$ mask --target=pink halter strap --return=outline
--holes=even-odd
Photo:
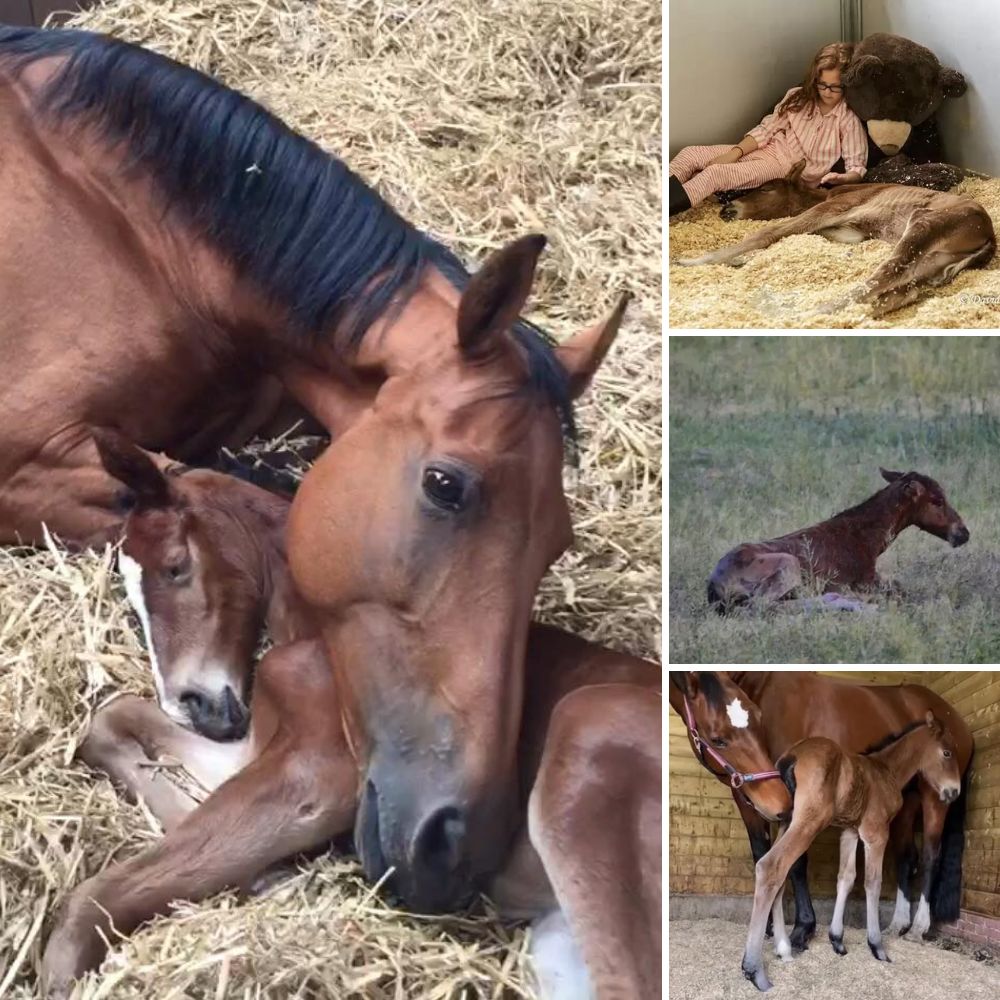
[[[685,723],[696,751],[704,764],[704,756],[706,752],[729,775],[731,788],[740,789],[744,784],[781,777],[780,772],[776,770],[742,773],[730,765],[714,747],[700,736],[696,727],[692,711],[686,695],[684,697]]]

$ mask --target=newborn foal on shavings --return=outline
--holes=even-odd
[[[823,304],[817,311],[831,313],[854,303],[867,304],[876,319],[917,300],[923,289],[947,284],[964,268],[986,266],[995,254],[996,242],[992,221],[984,206],[968,197],[897,184],[845,184],[831,190],[807,187],[800,180],[805,161],[798,162],[784,179],[770,182],[737,198],[721,210],[721,218],[765,220],[792,216],[756,232],[738,243],[695,257],[675,260],[678,265],[728,264],[742,267],[745,252],[766,248],[788,235],[817,234],[837,243],[857,243],[874,238],[896,243],[892,255],[846,297]]]
[[[917,472],[902,473],[879,469],[888,485],[865,501],[811,527],[763,542],[743,543],[726,553],[718,562],[707,584],[708,603],[721,614],[756,599],[766,602],[784,601],[786,607],[872,611],[875,606],[844,597],[833,590],[835,586],[860,589],[893,588],[883,582],[876,570],[876,560],[902,531],[912,525],[947,541],[954,548],[965,544],[971,536],[963,521],[947,501],[943,488],[934,480]],[[823,597],[789,600],[808,577],[825,581]]]

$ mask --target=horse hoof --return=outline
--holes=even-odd
[[[842,938],[835,938],[831,936],[830,939],[832,948],[837,955],[843,956],[847,954],[847,950],[843,943]]]
[[[869,941],[869,947],[874,957],[879,961],[890,962],[890,960],[884,948],[881,944],[877,945]]]
[[[761,992],[766,992],[772,988],[771,984],[762,965],[756,968],[750,967],[745,962],[741,967],[744,976]]]
[[[894,933],[901,937],[907,935],[913,924],[897,925],[890,924],[890,926],[885,933]]]
[[[791,932],[790,939],[794,951],[799,951],[808,950],[808,940],[814,935],[816,923],[807,924],[796,924]]]

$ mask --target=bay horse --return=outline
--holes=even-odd
[[[707,584],[708,604],[722,615],[730,608],[752,600],[775,601],[787,599],[808,578],[819,578],[828,592],[834,587],[873,588],[885,586],[876,571],[876,561],[901,532],[912,525],[947,541],[954,548],[965,544],[971,536],[961,517],[947,501],[943,488],[934,480],[917,472],[903,473],[879,469],[888,485],[861,503],[815,525],[764,542],[744,543],[727,552],[716,565]]]
[[[817,234],[837,243],[856,243],[875,238],[895,243],[892,255],[844,299],[826,304],[822,311],[832,311],[853,302],[867,303],[876,318],[914,302],[924,288],[942,286],[967,267],[985,267],[996,253],[996,239],[991,217],[982,205],[968,197],[900,184],[843,184],[829,190],[804,186],[800,177],[806,161],[799,161],[784,179],[772,181],[729,203],[721,212],[724,219],[770,219],[786,216],[792,217],[759,230],[737,243],[696,257],[675,260],[681,266],[712,264],[743,265],[745,253],[768,247],[788,235]]]
[[[5,221],[0,256],[0,353],[9,376],[0,403],[0,543],[39,543],[45,527],[71,544],[102,544],[121,529],[120,486],[102,467],[88,428],[113,425],[148,451],[189,459],[305,414],[334,438],[298,490],[289,521],[286,552],[297,591],[313,609],[343,698],[343,720],[365,775],[357,832],[368,877],[377,881],[392,865],[404,903],[425,910],[456,906],[481,872],[495,870],[509,840],[523,689],[523,657],[534,594],[545,568],[572,542],[571,524],[561,479],[565,436],[572,440],[573,406],[611,345],[626,306],[558,346],[521,318],[545,237],[525,236],[495,251],[471,279],[455,255],[405,221],[345,166],[239,93],[153,52],[93,33],[0,27],[0,215]],[[213,715],[238,725],[242,709],[220,670],[218,685],[180,703],[194,723]],[[416,768],[412,750],[429,746],[440,752]]]
[[[793,800],[791,820],[782,824],[774,845],[756,864],[754,903],[742,964],[743,974],[762,992],[771,988],[761,953],[769,910],[773,921],[776,949],[785,959],[792,955],[783,920],[782,890],[789,871],[798,857],[803,856],[818,834],[830,824],[842,828],[835,909],[828,935],[835,953],[844,956],[843,915],[849,893],[855,881],[856,848],[860,837],[864,845],[868,944],[876,960],[889,961],[883,945],[879,921],[879,901],[884,850],[889,839],[889,825],[904,803],[902,791],[918,773],[942,803],[957,800],[962,780],[952,739],[930,710],[924,718],[862,754],[848,753],[832,740],[816,737],[796,742],[776,763]]]
[[[130,594],[154,647],[162,632],[186,634],[236,659],[254,640],[266,616],[277,644],[259,664],[253,684],[249,733],[222,744],[186,727],[160,707],[135,696],[120,696],[96,712],[78,755],[144,800],[167,832],[162,844],[87,880],[70,894],[44,952],[43,980],[53,996],[68,993],[73,979],[101,960],[109,927],[126,934],[179,898],[200,899],[227,886],[248,887],[266,868],[288,855],[314,848],[353,827],[364,778],[344,721],[337,673],[331,670],[311,612],[289,584],[280,547],[272,538],[288,500],[211,470],[162,470],[121,435],[95,428],[94,435],[104,464],[133,497],[120,556],[139,567]],[[527,697],[517,746],[520,796],[513,823],[516,834],[486,888],[504,915],[536,921],[531,948],[545,997],[659,997],[661,713],[657,665],[593,645],[554,628],[534,624],[529,631],[526,667]],[[211,556],[192,565],[184,582],[160,587],[158,579],[193,533]],[[148,763],[166,758],[182,763],[201,789],[178,785]],[[241,612],[222,623],[211,611],[231,593],[258,595],[236,603]],[[442,838],[433,845],[443,879],[450,869],[449,842]]]
[[[954,707],[930,689],[920,685],[865,685],[808,672],[776,671],[730,672],[730,678],[760,710],[761,732],[769,760],[777,760],[799,740],[820,736],[833,741],[849,753],[859,753],[924,718],[928,710],[941,720],[954,743],[955,757],[963,780],[960,798],[951,804],[941,802],[931,786],[921,777],[904,790],[904,804],[891,825],[891,846],[897,878],[896,906],[889,932],[922,936],[930,927],[932,917],[943,922],[957,919],[960,909],[968,771],[974,747],[970,729]],[[796,950],[805,948],[817,925],[807,879],[807,854],[803,854],[790,870],[797,912],[790,942]],[[753,860],[758,863],[772,845],[768,819],[749,806],[743,796],[734,791],[733,798],[747,829]],[[917,868],[916,825],[922,826],[921,881],[916,908],[911,917],[910,885]]]

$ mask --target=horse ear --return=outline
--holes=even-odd
[[[879,470],[883,478],[888,482],[893,482],[899,479],[904,475],[900,472],[889,471],[879,466]]]
[[[496,338],[512,327],[520,314],[531,290],[538,257],[547,242],[544,235],[528,235],[512,242],[490,256],[483,265],[470,279],[461,297],[457,320],[459,344],[463,353],[471,358],[489,354],[496,342]]]
[[[166,477],[146,453],[118,431],[107,428],[93,427],[91,431],[104,469],[113,477],[129,488],[134,495],[137,505],[141,507],[166,507],[170,505],[170,487]]]
[[[697,675],[695,672],[675,671],[670,671],[669,676],[670,680],[683,694],[689,698],[693,698],[697,695],[698,687]]]
[[[793,183],[799,183],[800,177],[806,165],[806,159],[801,159],[791,169],[786,179]]]
[[[572,398],[577,398],[585,391],[617,336],[625,311],[632,297],[629,292],[624,292],[608,319],[576,333],[556,347],[555,354],[569,376],[569,387]]]

